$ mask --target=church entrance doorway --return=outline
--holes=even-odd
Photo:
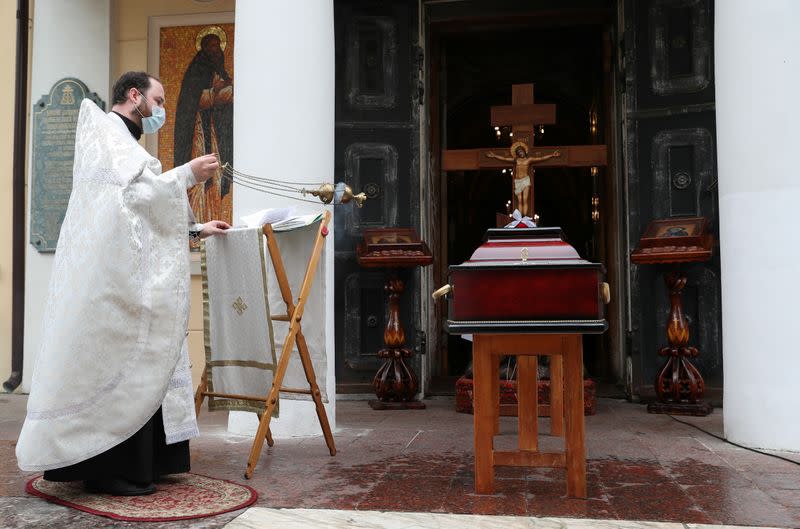
[[[532,201],[526,213],[539,215],[539,226],[559,226],[583,259],[604,263],[608,271],[607,282],[612,283],[622,279],[618,249],[622,230],[619,224],[619,171],[615,164],[615,90],[613,76],[613,11],[594,10],[583,17],[571,11],[568,17],[552,15],[490,19],[475,23],[456,24],[431,22],[429,27],[430,87],[430,147],[436,161],[431,181],[436,213],[433,220],[435,252],[438,256],[433,282],[444,284],[448,266],[466,261],[481,242],[486,229],[498,226],[498,213],[509,213],[520,201],[515,195],[513,167],[459,167],[453,170],[446,151],[465,149],[504,149],[504,156],[511,157],[510,148],[525,133],[532,141],[530,156],[552,152],[547,147],[605,145],[604,164],[575,163],[575,157],[562,156],[533,169],[531,173]],[[457,336],[448,336],[440,326],[446,315],[444,307],[436,307],[435,356],[432,367],[431,392],[451,393],[455,379],[464,374],[471,360],[471,343]],[[617,329],[622,305],[617,300],[607,308],[611,331],[601,336],[584,337],[584,364],[589,375],[599,380],[618,381],[622,367],[621,334]],[[533,84],[533,103],[555,105],[555,119],[542,118],[542,123],[533,123],[529,132],[491,122],[492,108],[520,102],[520,86]]]

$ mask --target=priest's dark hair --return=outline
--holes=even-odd
[[[128,71],[121,75],[112,88],[112,97],[114,105],[124,103],[127,99],[127,93],[131,88],[135,88],[143,93],[151,86],[151,78],[159,82],[159,78],[142,71]]]

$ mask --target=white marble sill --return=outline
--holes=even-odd
[[[741,526],[731,526],[640,521],[521,517],[507,516],[465,515],[430,513],[328,510],[324,509],[274,509],[257,507],[249,509],[225,526],[225,529],[354,529],[527,529],[733,529]]]

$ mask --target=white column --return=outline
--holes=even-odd
[[[235,19],[234,166],[247,173],[297,181],[334,181],[334,28],[332,0],[237,0]],[[334,242],[332,221],[325,245],[325,277],[317,277],[316,282],[326,282],[326,322],[327,384],[325,389],[330,401],[326,406],[331,424],[335,428],[335,369],[333,304],[334,297],[333,266]],[[280,417],[270,422],[274,437],[313,435],[322,433],[311,401],[292,401],[283,399],[280,404]],[[235,224],[244,215],[269,207],[296,205],[298,212],[319,210],[321,205],[305,204],[239,187],[234,192],[233,216]],[[229,430],[250,435],[256,430],[255,414],[235,412],[230,414]],[[286,263],[287,267],[302,266],[306,263]]]
[[[723,325],[724,375],[724,429],[728,439],[748,446],[775,449],[800,450],[800,393],[797,389],[800,357],[797,335],[800,312],[800,237],[796,228],[800,222],[800,181],[797,155],[800,142],[800,108],[797,103],[797,88],[800,84],[800,3],[793,0],[726,0],[715,4],[715,55]]]
[[[0,107],[0,123],[5,124],[0,130],[0,179],[0,224],[8,227],[0,245],[0,380],[5,381],[9,376],[11,371],[13,291],[13,199],[14,195],[13,174],[13,160],[15,104],[15,82],[16,50],[17,25],[16,18],[16,2],[0,2],[0,30],[2,46],[0,50],[0,71],[8,72],[0,83],[0,99],[8,103]]]
[[[49,93],[53,84],[64,77],[72,77],[83,81],[91,91],[96,92],[109,108],[110,46],[110,0],[36,0],[33,10],[31,80],[31,104],[36,103],[41,96]],[[26,250],[24,358],[22,391],[29,391],[33,367],[40,344],[43,311],[48,289],[54,253],[40,253],[28,243]],[[26,220],[26,236],[29,241],[30,219],[30,195]],[[28,170],[28,190],[32,189],[31,174]],[[32,118],[28,125],[29,131],[33,130]]]

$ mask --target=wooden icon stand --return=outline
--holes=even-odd
[[[314,401],[318,418],[331,456],[336,454],[334,440],[323,403],[305,338],[302,333],[301,322],[306,302],[312,286],[314,277],[328,231],[327,226],[332,215],[326,210],[321,221],[300,289],[297,304],[295,305],[282,258],[271,225],[266,223],[262,229],[267,241],[270,256],[283,300],[286,306],[286,315],[274,315],[271,320],[289,322],[289,330],[282,347],[272,385],[266,397],[228,394],[207,391],[207,379],[208,365],[204,368],[201,382],[196,391],[195,399],[196,413],[199,415],[204,396],[212,397],[265,402],[267,407],[259,416],[259,424],[252,446],[245,473],[247,479],[251,478],[260,455],[265,439],[270,447],[274,444],[269,426],[280,392],[310,395]],[[309,387],[308,389],[282,387],[283,381],[295,342],[297,347]]]
[[[631,254],[631,261],[637,264],[673,264],[675,268],[664,273],[665,283],[669,293],[671,306],[666,328],[669,345],[661,348],[658,354],[666,358],[654,381],[658,401],[648,404],[647,411],[653,413],[705,416],[713,412],[712,406],[703,400],[705,385],[702,375],[690,360],[699,356],[699,349],[689,345],[689,324],[683,312],[681,294],[688,279],[677,268],[680,263],[708,261],[713,252],[713,237],[708,231],[707,219],[700,217],[676,217],[651,221],[639,242],[639,247]]]
[[[400,318],[400,296],[404,289],[404,282],[398,275],[398,269],[430,265],[433,261],[433,257],[427,245],[412,228],[374,228],[363,230],[363,240],[357,247],[357,258],[360,265],[369,268],[383,268],[387,270],[387,279],[384,289],[388,296],[388,318],[384,331],[384,347],[377,352],[377,356],[384,361],[373,379],[373,387],[378,399],[369,401],[370,408],[376,410],[426,409],[425,403],[415,400],[418,389],[418,381],[411,362],[413,350],[406,347],[405,331]]]

